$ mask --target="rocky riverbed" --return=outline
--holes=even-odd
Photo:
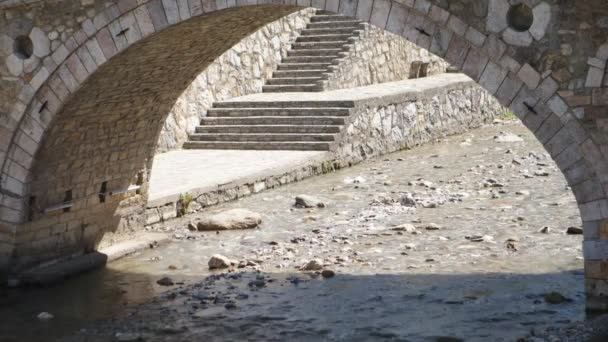
[[[207,215],[241,207],[260,214],[262,223],[252,230],[197,231],[208,218],[191,216],[148,228],[173,234],[176,242],[123,259],[104,269],[29,296],[21,292],[7,295],[14,305],[22,305],[16,316],[29,315],[30,334],[15,335],[19,325],[0,328],[0,338],[5,335],[9,341],[26,341],[40,333],[68,341],[404,341],[538,341],[555,339],[545,329],[566,329],[584,318],[583,260],[581,254],[581,224],[574,197],[559,170],[532,135],[520,123],[511,121],[498,123],[432,144],[369,161],[339,172],[310,179],[209,209]],[[75,295],[85,287],[86,298],[74,308],[67,308],[59,302],[45,303],[42,298],[67,290]],[[54,318],[41,321],[34,316],[41,311],[49,311]]]

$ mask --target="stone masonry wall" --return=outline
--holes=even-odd
[[[471,81],[458,84],[448,84],[419,92],[413,92],[411,97],[381,100],[380,102],[365,104],[357,109],[349,124],[344,128],[334,153],[337,159],[343,162],[358,162],[376,156],[424,144],[443,137],[464,132],[490,122],[495,118],[507,112],[506,108],[482,88]]]
[[[163,127],[158,143],[157,152],[164,152],[175,149],[179,149],[200,122],[214,102],[248,94],[261,92],[266,79],[270,78],[277,65],[297,36],[299,31],[304,28],[315,10],[311,8],[307,8],[287,16],[269,24],[241,41],[219,57],[202,73],[198,75],[195,79],[179,98],[171,110]]]
[[[402,80],[416,77],[411,77],[410,73],[413,63],[429,63],[425,75],[428,76],[445,72],[448,66],[447,62],[410,42],[403,37],[378,28],[372,25],[366,25],[360,37],[353,44],[346,57],[335,67],[324,85],[325,90],[343,89]]]

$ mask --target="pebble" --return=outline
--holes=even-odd
[[[158,285],[165,286],[173,286],[174,284],[173,280],[171,278],[167,277],[164,277],[160,279],[156,282]]]
[[[41,321],[45,321],[52,320],[54,317],[54,315],[48,312],[42,312],[37,315],[37,319]]]
[[[539,231],[541,233],[545,234],[549,234],[551,229],[549,228],[551,227],[546,226],[542,227]]]

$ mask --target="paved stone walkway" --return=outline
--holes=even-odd
[[[175,201],[181,193],[200,193],[216,189],[218,185],[244,183],[249,179],[279,174],[286,170],[290,170],[315,158],[324,156],[325,152],[305,151],[254,151],[232,150],[179,150],[157,155],[154,161],[151,178],[149,194],[149,205],[161,205],[165,202]]]
[[[258,93],[239,97],[228,100],[225,102],[269,102],[269,103],[282,101],[297,102],[322,101],[361,101],[405,94],[411,95],[417,92],[425,92],[431,89],[438,88],[447,84],[454,85],[460,82],[465,83],[473,82],[470,78],[463,74],[459,73],[446,73],[423,78],[404,80],[354,88],[334,90],[322,92],[264,93]]]

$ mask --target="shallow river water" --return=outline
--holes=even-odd
[[[261,213],[264,219],[260,229],[224,232],[189,232],[187,222],[196,223],[197,214],[152,229],[173,232],[175,242],[134,255],[50,288],[23,290],[0,290],[0,341],[385,341],[512,341],[548,326],[558,326],[584,319],[584,294],[581,249],[582,236],[565,234],[568,227],[581,227],[575,200],[559,170],[534,138],[522,125],[513,122],[488,126],[429,145],[381,157],[335,173],[317,177],[208,209],[211,213],[233,208],[244,208]],[[214,253],[256,266],[209,272],[207,262]],[[326,208],[294,209],[294,196],[301,194],[316,196],[326,204]],[[326,279],[317,272],[304,272],[298,268],[311,259],[318,259],[336,275]],[[39,321],[35,315],[45,311],[55,315],[51,321]],[[168,276],[176,285],[166,287],[155,283]],[[412,226],[393,228],[406,223]]]

